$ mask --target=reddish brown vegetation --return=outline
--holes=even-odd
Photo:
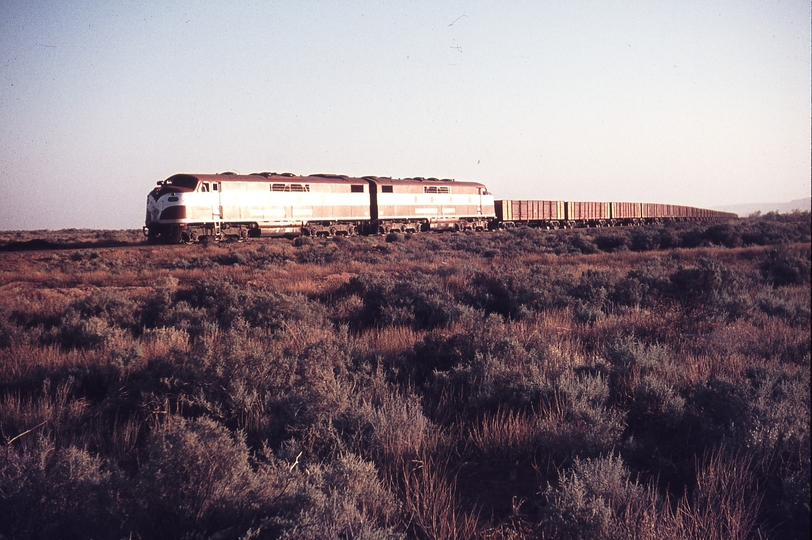
[[[810,218],[802,214],[711,225],[695,224],[616,230],[539,231],[520,229],[495,233],[368,237],[309,242],[264,241],[204,246],[143,246],[135,232],[70,231],[36,236],[0,235],[4,242],[46,240],[26,248],[64,248],[0,252],[0,424],[3,446],[0,464],[0,538],[791,538],[809,538]],[[127,243],[129,247],[107,248],[107,241]]]

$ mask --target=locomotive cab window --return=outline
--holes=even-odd
[[[381,192],[384,193],[393,193],[393,186],[389,185],[383,185],[385,186],[381,186]]]
[[[204,182],[200,184],[199,192],[209,192],[210,190],[210,185],[208,182]]]

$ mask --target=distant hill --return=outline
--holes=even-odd
[[[734,205],[730,205],[714,207],[714,209],[724,211],[736,213],[741,217],[746,217],[756,212],[760,212],[763,214],[770,212],[785,213],[790,213],[796,210],[803,211],[812,211],[812,197],[798,199],[787,202],[779,203],[754,203]]]

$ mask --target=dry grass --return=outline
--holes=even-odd
[[[379,328],[375,327],[365,331],[357,337],[358,341],[367,345],[371,351],[387,356],[392,355],[397,355],[411,350],[415,344],[421,341],[427,333],[426,331],[416,330],[407,326],[387,326],[389,327]]]
[[[767,227],[777,240],[771,245],[590,253],[599,234],[631,235],[634,231],[507,231],[478,235],[416,235],[391,244],[378,237],[325,240],[297,248],[287,239],[203,246],[145,246],[128,232],[65,231],[50,238],[63,249],[0,253],[0,420],[6,459],[0,466],[0,537],[57,537],[87,521],[97,537],[305,537],[334,536],[432,538],[755,538],[808,536],[809,450],[809,244],[799,232],[780,243],[780,223],[741,223],[745,232]],[[179,480],[171,489],[144,475],[170,467],[179,479],[194,469],[219,502],[211,505],[204,492]],[[218,478],[204,476],[208,449],[220,449],[229,464]],[[675,238],[704,238],[700,223],[658,230]],[[176,529],[156,527],[151,507]],[[37,237],[6,233],[0,242]],[[108,249],[103,242],[123,240],[130,246]],[[190,493],[208,502],[194,504],[183,498]]]

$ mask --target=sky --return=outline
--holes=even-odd
[[[810,196],[810,95],[810,4],[808,0],[448,1],[267,1],[0,0],[0,230],[83,228],[124,229],[143,227],[147,194],[156,182],[177,173],[251,172],[338,173],[353,176],[436,177],[484,183],[497,198],[660,202],[705,207],[758,202],[781,202]]]

